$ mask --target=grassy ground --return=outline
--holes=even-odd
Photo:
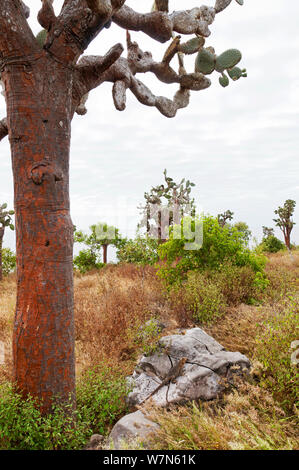
[[[225,305],[207,324],[201,324],[190,308],[190,300],[188,296],[179,304],[165,294],[152,268],[139,268],[132,265],[108,266],[101,271],[75,277],[76,366],[77,370],[79,398],[82,410],[89,410],[85,418],[93,421],[93,425],[81,434],[87,438],[91,432],[107,433],[119,415],[126,412],[123,402],[116,401],[111,415],[114,419],[95,415],[109,403],[116,389],[123,394],[123,390],[117,381],[132,372],[139,356],[153,347],[157,339],[156,333],[149,327],[145,334],[140,334],[140,328],[148,319],[157,318],[166,325],[163,335],[174,332],[176,328],[196,325],[201,326],[229,350],[242,352],[250,358],[254,365],[251,380],[218,400],[207,403],[195,403],[162,411],[149,406],[149,411],[161,425],[161,429],[151,444],[151,448],[162,449],[295,449],[299,447],[297,426],[298,422],[298,367],[290,365],[291,342],[299,339],[299,253],[294,253],[292,258],[285,252],[270,256],[266,268],[267,276],[270,282],[265,291],[252,301],[253,292],[248,293],[250,306],[241,300],[246,297],[246,272],[238,273],[238,277],[232,277],[230,291],[222,278],[217,280],[217,289],[209,282],[210,296],[225,300]],[[0,366],[0,384],[9,383],[12,377],[11,341],[15,299],[15,279],[12,274],[0,284],[0,340],[5,343],[5,364]],[[93,395],[93,388],[107,390],[101,395]],[[206,299],[199,298],[204,305]]]

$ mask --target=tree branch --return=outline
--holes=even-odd
[[[0,141],[5,137],[8,135],[7,119],[5,118],[0,121]]]
[[[128,6],[124,5],[123,7],[113,14],[112,20],[119,26],[128,30],[141,31],[156,40],[163,43],[171,39],[173,32],[177,32],[183,34],[198,34],[205,37],[210,35],[209,25],[213,23],[216,13],[214,8],[203,6],[184,11],[176,11],[170,14],[163,11],[156,11],[145,14],[138,13]]]
[[[201,90],[209,87],[211,83],[209,79],[200,73],[195,73],[187,74],[185,70],[181,68],[179,75],[171,68],[167,62],[155,62],[149,52],[143,52],[136,42],[132,42],[129,33],[127,36],[128,58],[119,57],[105,72],[98,74],[91,73],[95,64],[102,64],[104,58],[91,56],[83,57],[80,62],[77,68],[78,74],[75,87],[74,101],[77,107],[81,98],[89,91],[106,81],[114,83],[113,88],[113,98],[116,109],[121,111],[125,109],[126,105],[126,92],[128,88],[142,104],[149,106],[154,106],[163,114],[168,117],[174,117],[178,109],[188,106],[190,94],[188,90]],[[159,80],[165,83],[178,83],[180,88],[172,100],[160,96],[156,96],[139,80],[134,76],[138,73],[145,73],[150,72],[154,73]],[[122,47],[118,45],[114,47]]]
[[[48,33],[44,48],[50,52],[60,60],[69,63],[74,63],[92,41],[107,24],[114,13],[123,6],[125,0],[65,0],[61,11],[57,19],[51,9],[52,5],[52,0],[43,0],[43,5],[39,14],[40,20],[48,29]]]
[[[38,51],[38,45],[26,19],[29,15],[29,9],[22,1],[2,0],[1,4],[0,25],[0,29],[1,33],[0,38],[0,60],[1,57],[23,56],[31,54]]]
[[[40,24],[45,30],[49,31],[51,28],[52,24],[54,24],[56,20],[56,16],[54,12],[53,4],[53,0],[42,0],[42,7],[38,14],[37,18]]]

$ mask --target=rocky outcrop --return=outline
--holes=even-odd
[[[250,362],[247,357],[238,352],[227,352],[224,347],[198,327],[187,331],[183,333],[160,338],[158,350],[150,356],[143,356],[129,380],[132,390],[128,396],[128,404],[133,405],[141,405],[150,397],[159,406],[166,406],[171,403],[180,403],[195,399],[208,400],[216,398],[223,390],[233,382],[235,376],[248,373],[250,366]],[[185,357],[185,364],[177,377],[172,381],[169,372],[174,369],[181,359]]]

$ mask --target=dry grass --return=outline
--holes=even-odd
[[[75,279],[75,317],[76,333],[77,367],[80,371],[98,363],[103,360],[110,364],[123,361],[123,368],[132,366],[132,361],[136,361],[136,356],[141,347],[138,341],[138,330],[148,319],[161,317],[161,312],[167,312],[164,297],[153,269],[149,268],[144,269],[135,267],[130,264],[116,267],[108,267],[97,273],[87,275]]]
[[[102,362],[111,366],[120,365],[125,376],[132,371],[138,356],[151,341],[156,341],[157,337],[142,339],[139,328],[150,318],[157,318],[167,325],[162,335],[171,333],[176,327],[195,326],[177,303],[177,308],[172,310],[152,267],[141,268],[131,265],[122,266],[109,266],[99,271],[75,277],[76,362],[78,377],[87,369]],[[167,449],[283,449],[299,448],[295,433],[294,418],[286,415],[273,399],[270,392],[255,383],[251,383],[217,401],[200,405],[190,405],[171,410],[171,412],[151,410],[162,426],[156,442],[152,448]],[[299,253],[295,252],[291,258],[288,253],[280,253],[270,256],[266,269],[270,284],[264,295],[264,304],[257,306],[242,304],[229,306],[224,315],[212,324],[203,326],[205,330],[229,350],[242,352],[255,361],[256,336],[263,330],[263,322],[279,315],[284,307],[284,300],[287,294],[299,291]],[[6,350],[6,360],[5,365],[0,366],[0,383],[12,377],[11,343],[16,289],[14,276],[9,276],[0,285],[0,341],[4,341]]]
[[[171,411],[148,408],[148,413],[155,422],[159,423],[161,427],[150,443],[151,449],[180,450],[291,450],[299,448],[297,429],[293,420],[289,420],[282,409],[276,405],[270,393],[253,384],[239,384],[239,390],[231,393],[218,400],[171,409]]]

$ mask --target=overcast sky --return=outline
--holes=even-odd
[[[118,225],[122,233],[133,237],[139,217],[137,207],[143,200],[143,195],[151,186],[162,183],[164,167],[175,180],[186,177],[195,183],[194,194],[197,204],[207,213],[215,215],[228,209],[234,211],[234,221],[246,221],[253,233],[260,240],[262,236],[262,225],[273,227],[274,210],[287,199],[297,200],[298,204],[294,218],[298,223],[293,232],[293,241],[299,244],[299,161],[298,157],[299,141],[299,2],[295,0],[245,0],[243,8],[233,0],[231,5],[217,16],[206,44],[215,48],[218,54],[231,47],[240,49],[243,54],[241,65],[248,69],[248,77],[232,83],[225,90],[218,84],[218,73],[212,74],[212,86],[207,90],[192,93],[190,106],[180,111],[174,119],[166,119],[156,109],[143,106],[128,92],[127,109],[121,113],[114,109],[111,93],[112,84],[105,84],[91,93],[87,104],[88,114],[84,117],[75,115],[72,128],[71,165],[70,183],[71,191],[71,209],[73,224],[86,231],[92,223],[103,221]],[[13,205],[13,187],[8,139],[1,142],[0,169],[1,173],[0,200]],[[113,25],[109,30],[104,30],[89,47],[87,53],[103,55],[115,42],[122,42],[125,46],[125,31]],[[152,51],[156,59],[161,58],[166,47],[139,33],[131,33],[142,49]],[[178,87],[162,84],[148,74],[140,77],[156,94],[172,97]],[[36,34],[41,28],[35,20],[40,1],[24,0],[31,9],[30,23]],[[127,0],[126,4],[140,11],[150,11],[152,0]],[[201,6],[194,0],[170,0],[171,10]],[[7,231],[5,245],[14,248],[14,236]],[[0,117],[5,116],[5,101],[0,97]],[[57,11],[63,2],[56,0]],[[213,0],[207,0],[206,4],[213,6]],[[281,233],[278,228],[276,232],[281,239]],[[193,71],[189,61],[189,71]]]

